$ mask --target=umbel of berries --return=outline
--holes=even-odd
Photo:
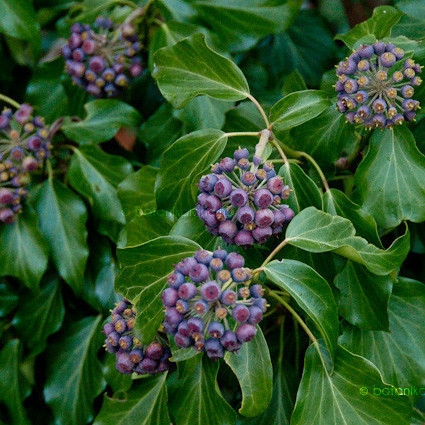
[[[371,45],[363,45],[337,67],[338,80],[335,87],[338,94],[337,109],[344,114],[350,123],[362,125],[368,128],[385,127],[389,128],[401,124],[405,121],[413,121],[416,115],[416,110],[420,108],[419,102],[413,99],[416,89],[422,82],[420,75],[422,67],[411,59],[405,57],[404,50],[390,43],[378,42]]]
[[[221,236],[226,243],[246,246],[265,243],[273,235],[277,235],[282,232],[283,228],[294,216],[294,212],[283,201],[289,198],[290,192],[289,186],[285,186],[281,177],[277,176],[272,163],[266,163],[260,168],[262,158],[254,156],[252,164],[249,160],[249,151],[245,148],[234,151],[234,158],[226,157],[212,167],[212,172],[200,178],[198,201],[196,208],[198,217],[204,222],[208,231],[215,236]]]
[[[146,346],[135,336],[134,329],[136,314],[136,309],[129,301],[125,300],[117,305],[112,312],[110,321],[105,324],[103,330],[106,336],[105,346],[108,352],[116,355],[116,367],[118,371],[124,374],[152,374],[168,370],[170,365],[169,360],[171,352],[166,342],[165,335],[158,334],[155,341]]]
[[[17,215],[22,209],[22,203],[27,194],[26,187],[30,180],[30,173],[37,169],[44,159],[49,156],[49,133],[45,126],[42,118],[33,115],[33,108],[27,104],[22,104],[14,113],[8,108],[4,109],[0,116],[0,221],[4,223],[11,223],[15,220]]]
[[[222,358],[225,351],[233,352],[238,350],[242,344],[251,341],[256,333],[256,324],[260,322],[267,307],[263,294],[263,289],[260,284],[251,285],[251,271],[244,267],[244,259],[240,254],[234,253],[227,254],[225,250],[219,249],[213,252],[203,250],[198,252],[192,257],[185,258],[176,265],[173,273],[168,276],[168,287],[162,292],[162,301],[165,308],[164,328],[170,335],[174,336],[174,341],[179,347],[186,348],[193,346],[197,351],[205,351],[210,358]]]
[[[139,77],[143,71],[141,52],[142,46],[138,38],[135,27],[130,23],[126,23],[117,28],[110,19],[98,18],[93,26],[78,23],[71,26],[71,34],[66,45],[62,46],[62,53],[66,61],[66,70],[76,84],[97,98],[117,96],[121,90],[128,86],[133,79]]]

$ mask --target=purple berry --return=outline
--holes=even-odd
[[[129,353],[125,352],[118,352],[116,355],[117,360],[116,365],[117,370],[121,373],[126,374],[131,374],[134,366],[133,362],[131,361]]]
[[[224,351],[222,346],[219,340],[214,338],[209,338],[209,339],[205,341],[205,349],[209,358],[223,358],[224,356]]]
[[[167,308],[165,314],[165,321],[169,323],[169,324],[173,326],[177,326],[183,319],[183,315],[177,311],[177,309],[173,307]]]
[[[167,277],[167,281],[168,285],[172,288],[177,289],[185,282],[185,278],[184,275],[178,272],[174,272]]]
[[[223,262],[221,259],[217,258],[213,258],[210,263],[210,269],[216,272],[218,272],[222,270],[224,266]]]
[[[226,158],[221,159],[219,165],[220,165],[220,169],[224,172],[228,172],[229,173],[233,171],[235,167],[235,162],[232,158],[228,157],[224,157]]]
[[[234,238],[236,235],[238,230],[236,225],[233,221],[229,220],[223,222],[221,222],[219,226],[219,234],[228,238]]]
[[[247,186],[251,186],[256,183],[257,180],[255,174],[249,171],[246,172],[242,174],[241,181],[242,183]]]
[[[263,313],[261,309],[255,306],[250,306],[249,309],[250,316],[247,322],[253,325],[254,325],[258,323],[262,320],[263,316]]]
[[[242,268],[234,268],[231,273],[233,281],[238,283],[243,282],[249,279],[250,278],[250,274],[248,274],[246,269]]]
[[[108,323],[105,324],[103,328],[103,331],[106,336],[108,336],[113,332],[115,331],[115,328],[113,323],[108,322]]]
[[[125,335],[126,336],[122,336],[119,341],[119,344],[122,350],[130,351],[133,344],[133,339],[131,336]]]
[[[216,321],[212,321],[208,327],[207,330],[207,332],[211,337],[216,338],[221,338],[223,335],[225,330],[223,324],[220,324],[222,323]]]
[[[198,263],[192,267],[189,273],[189,276],[192,281],[196,283],[202,282],[208,279],[209,275],[209,271],[207,267],[203,264]]]
[[[219,248],[213,252],[213,256],[214,258],[218,258],[222,260],[223,261],[225,261],[228,254],[227,253],[225,250]]]
[[[244,148],[243,149],[239,149],[234,152],[234,157],[236,161],[238,161],[244,158],[244,159],[248,159],[249,157],[249,153],[248,149]]]
[[[169,307],[174,307],[176,303],[178,298],[178,294],[177,290],[171,287],[169,287],[164,290],[161,296],[162,302],[164,306]]]
[[[196,260],[192,257],[187,257],[183,259],[176,265],[175,270],[185,276],[189,275],[189,273],[192,268],[193,267],[198,264]]]
[[[234,320],[240,323],[244,323],[248,320],[250,315],[248,307],[242,304],[238,304],[232,311],[232,316]]]
[[[154,360],[148,357],[145,357],[140,364],[140,369],[145,373],[149,374],[154,373],[157,367],[157,362]]]
[[[163,356],[164,352],[162,345],[157,342],[153,342],[148,345],[146,349],[145,356],[146,356],[152,359],[157,360],[161,358]]]
[[[190,331],[194,334],[198,334],[203,332],[205,326],[204,322],[201,318],[197,317],[193,317],[188,320],[188,327]]]
[[[370,59],[373,55],[375,53],[374,51],[374,47],[370,45],[362,45],[357,51],[361,58],[366,59]]]
[[[245,224],[251,223],[254,221],[255,217],[255,212],[253,208],[249,206],[245,206],[243,207],[238,209],[236,216],[237,219],[240,223]]]
[[[189,329],[187,321],[182,321],[178,326],[177,330],[178,334],[179,334],[187,338],[189,338],[191,335],[190,329]]]
[[[209,304],[202,300],[198,300],[200,301],[196,301],[193,307],[194,311],[198,314],[201,315],[205,314],[206,310],[207,312],[209,308]]]
[[[274,194],[279,194],[281,193],[284,186],[282,179],[279,177],[272,177],[267,183],[267,187],[270,192]]]
[[[196,294],[197,293],[197,289],[195,285],[194,284],[190,282],[185,282],[187,283],[182,284],[178,290],[178,295],[181,299],[185,300],[189,300],[193,298]],[[201,265],[199,264],[192,269],[196,268]]]
[[[189,337],[184,336],[179,333],[176,333],[174,337],[174,342],[175,340],[176,345],[182,348],[187,348],[191,345],[191,341]]]
[[[209,252],[205,250],[202,250],[195,253],[194,257],[198,262],[207,266],[209,265],[213,257],[212,256]]]
[[[233,190],[230,195],[230,200],[231,204],[237,207],[241,207],[245,206],[248,202],[248,195],[245,190],[239,188],[234,190]]]
[[[254,198],[254,202],[257,207],[262,208],[268,208],[273,202],[274,198],[270,190],[266,189],[260,189],[255,192]]]
[[[238,268],[244,267],[245,261],[243,256],[237,253],[233,252],[229,253],[225,261],[225,263],[228,269],[231,270]]]
[[[179,299],[176,303],[176,308],[179,313],[184,314],[190,310],[190,306],[189,302],[185,300]]]
[[[255,219],[255,224],[260,227],[264,228],[269,227],[273,224],[274,220],[274,215],[272,211],[268,209],[261,209],[256,212]]]
[[[264,298],[257,298],[256,300],[255,298],[253,305],[261,309],[263,313],[267,310],[267,300]]]
[[[225,290],[221,295],[220,299],[223,304],[229,306],[235,303],[237,299],[237,295],[235,291],[231,290]]]
[[[251,233],[252,232],[250,232],[246,230],[243,230],[238,232],[234,239],[235,244],[239,246],[245,247],[250,246],[254,244],[254,239]]]
[[[139,349],[134,349],[129,353],[130,359],[131,361],[136,364],[141,362],[143,358],[143,352]]]
[[[215,281],[210,281],[201,286],[200,293],[203,299],[208,302],[212,302],[218,300],[221,294],[221,288],[217,282]]]
[[[256,330],[255,326],[252,325],[247,323],[245,323],[238,327],[236,331],[236,335],[238,339],[241,343],[249,342],[250,341],[254,338],[256,334]]]
[[[250,295],[255,298],[261,298],[264,294],[264,289],[261,284],[256,284],[250,287]]]
[[[226,178],[220,178],[214,186],[214,191],[216,195],[220,198],[224,198],[230,195],[230,194],[232,190],[232,183]]]
[[[220,341],[223,347],[228,351],[235,351],[235,347],[237,350],[240,346],[236,334],[232,331],[230,330],[226,330],[223,335],[220,339]]]

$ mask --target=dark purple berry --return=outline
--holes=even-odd
[[[188,326],[188,325],[187,321],[182,321],[178,326],[177,331],[179,334],[183,336],[188,338],[191,336],[191,332]]]
[[[225,263],[228,269],[231,270],[238,268],[244,267],[245,261],[243,256],[237,253],[233,252],[229,253],[225,261]]]
[[[262,208],[268,208],[273,202],[274,198],[271,192],[267,189],[260,189],[255,192],[254,197],[254,202],[257,207]]]
[[[173,326],[177,326],[183,319],[183,315],[178,312],[176,308],[172,307],[168,308],[165,313],[165,319],[169,324]]]
[[[167,282],[171,288],[177,289],[185,282],[185,278],[184,275],[178,272],[173,272],[172,274],[167,277]]]
[[[187,283],[182,284],[178,290],[178,295],[181,299],[185,300],[189,300],[193,298],[196,294],[197,293],[197,289],[195,285],[194,284],[190,282],[185,282]],[[191,269],[193,270],[198,267],[202,265],[198,265]]]
[[[248,323],[254,325],[258,323],[262,320],[263,316],[263,313],[261,309],[255,306],[250,306],[249,309],[250,317],[249,315]]]
[[[192,317],[194,318],[190,318],[187,323],[190,331],[194,334],[202,333],[205,325],[203,320],[201,318],[197,317]]]
[[[190,310],[190,306],[189,302],[185,300],[179,299],[176,303],[176,308],[179,313],[184,314]]]
[[[248,195],[245,190],[239,188],[234,190],[233,190],[230,195],[230,200],[231,204],[237,207],[241,207],[245,206],[248,202]]]
[[[236,335],[238,339],[241,343],[249,342],[250,341],[254,338],[256,334],[256,330],[255,326],[252,325],[247,323],[245,323],[238,327],[236,331]]]
[[[251,233],[252,232],[250,232],[246,230],[243,230],[238,232],[234,239],[235,244],[239,246],[245,247],[250,246],[254,244],[254,239]]]
[[[236,216],[237,219],[240,223],[245,224],[251,223],[254,221],[255,217],[255,212],[253,208],[249,206],[245,206],[243,207],[238,209]]]
[[[217,181],[217,182],[214,187],[214,191],[216,195],[220,198],[224,198],[230,195],[230,194],[232,190],[232,183],[226,178],[222,178]]]
[[[162,294],[161,297],[163,305],[167,307],[174,307],[178,299],[178,294],[177,290],[171,287],[165,289]]]
[[[256,212],[255,217],[255,224],[260,227],[264,228],[269,227],[273,224],[274,220],[274,215],[272,211],[268,209],[261,209]]]
[[[192,257],[187,257],[183,259],[176,265],[175,270],[185,276],[189,275],[189,273],[192,268],[193,267],[198,264],[196,260]]]
[[[219,165],[220,165],[220,169],[224,172],[228,172],[229,173],[233,171],[235,167],[235,162],[232,158],[226,157],[222,159],[221,158]]]
[[[225,261],[227,256],[227,252],[224,250],[219,248],[213,252],[213,256],[214,258],[218,258],[222,260],[223,261]]]
[[[255,298],[261,298],[264,294],[264,289],[261,284],[256,284],[250,287],[250,295]]]
[[[237,295],[235,291],[231,290],[225,290],[221,295],[221,297],[220,298],[222,303],[228,306],[229,306],[235,303],[237,299]]]
[[[221,338],[223,335],[225,330],[223,324],[220,324],[222,323],[216,321],[212,321],[209,325],[207,329],[207,332],[211,337],[216,338]]]
[[[214,338],[209,338],[209,339],[205,341],[205,349],[209,358],[223,358],[224,356],[224,351],[222,346],[219,340]]]
[[[152,359],[157,360],[161,358],[164,353],[164,349],[163,349],[162,345],[157,342],[152,342],[152,343],[148,345],[146,349],[145,356],[146,356]]]
[[[221,292],[221,288],[216,281],[210,281],[201,286],[200,293],[203,299],[207,302],[211,302],[215,301],[220,298]]]
[[[236,150],[234,153],[234,157],[236,161],[238,161],[244,158],[244,159],[248,159],[249,157],[249,153],[248,149],[244,148],[242,149]]]
[[[238,230],[236,225],[233,221],[229,220],[220,223],[219,228],[219,234],[228,238],[234,238],[236,235]]]
[[[202,282],[207,280],[209,276],[209,271],[207,267],[203,264],[196,263],[198,264],[195,265],[190,269],[189,276],[192,281],[196,283]]]
[[[223,347],[228,351],[234,351],[236,347],[239,348],[240,346],[236,335],[233,331],[229,330],[226,330],[223,335],[220,339],[220,341]]]

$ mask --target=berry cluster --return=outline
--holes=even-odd
[[[138,38],[135,27],[128,22],[117,29],[111,20],[99,17],[92,28],[88,25],[77,23],[72,26],[68,43],[62,47],[62,53],[66,60],[66,70],[75,83],[97,98],[117,96],[121,90],[128,86],[132,79],[139,77],[143,73],[142,59],[140,55],[142,45]]]
[[[33,108],[27,104],[22,104],[14,114],[10,109],[4,109],[0,116],[0,221],[4,223],[11,223],[15,220],[16,216],[22,209],[22,202],[27,194],[26,187],[30,181],[30,175],[43,161],[49,154],[49,133],[44,124],[43,119],[37,116],[33,117]]]
[[[263,168],[258,168],[262,161],[260,157],[254,156],[252,164],[249,160],[249,151],[245,148],[234,151],[234,159],[226,157],[212,167],[212,173],[204,176],[200,179],[199,186],[200,192],[196,209],[198,217],[205,223],[208,231],[215,236],[221,236],[226,243],[246,246],[265,243],[273,235],[277,235],[282,232],[283,228],[294,216],[294,212],[285,204],[280,204],[290,196],[290,187],[284,185],[281,177],[277,176],[272,163],[264,163]]]
[[[385,127],[389,128],[401,124],[405,121],[411,122],[416,116],[416,110],[420,107],[418,101],[412,99],[416,87],[421,84],[422,80],[417,74],[421,73],[421,66],[417,64],[411,59],[402,60],[405,55],[404,50],[390,43],[378,42],[372,45],[363,45],[337,67],[338,80],[335,87],[338,94],[337,109],[346,116],[347,120],[353,124],[360,124],[368,128]]]
[[[134,372],[138,374],[152,374],[165,371],[169,369],[171,353],[170,349],[161,339],[161,335],[158,334],[157,340],[144,348],[142,343],[135,335],[133,330],[135,322],[136,311],[134,306],[129,301],[125,300],[117,305],[112,312],[111,321],[105,324],[103,330],[106,336],[105,345],[108,352],[116,354],[116,367],[119,372],[125,374],[130,374]]]
[[[238,350],[243,343],[251,341],[256,333],[256,324],[261,321],[268,304],[263,297],[263,287],[258,284],[250,286],[251,274],[250,270],[244,267],[244,258],[236,253],[228,253],[221,249],[211,252],[203,250],[198,252],[192,257],[185,258],[175,266],[175,270],[168,278],[169,287],[162,292],[162,301],[166,310],[165,314],[164,327],[169,334],[174,336],[174,341],[179,347],[186,348],[192,346],[199,351],[205,351],[210,358],[222,358],[226,350],[232,352]]]

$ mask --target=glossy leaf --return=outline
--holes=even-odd
[[[379,6],[374,9],[372,17],[365,21],[357,25],[346,34],[336,36],[335,38],[344,42],[349,49],[357,49],[361,43],[373,43],[377,39],[381,39],[390,35],[392,27],[397,24],[402,15],[402,13],[396,9],[390,6]]]
[[[196,185],[203,173],[207,172],[211,164],[217,161],[227,142],[227,136],[222,131],[211,129],[195,131],[194,132],[180,138],[165,152],[162,160],[160,170],[155,187],[157,204],[158,208],[170,211],[179,215],[193,208],[198,190]],[[179,157],[179,161],[174,160]]]
[[[47,273],[41,284],[40,291],[36,295],[28,293],[20,300],[19,307],[15,315],[12,323],[17,330],[19,335],[29,347],[33,356],[37,355],[45,349],[47,338],[52,334],[58,331],[61,326],[65,313],[64,305],[61,292],[61,285],[58,277]]]
[[[312,268],[298,261],[285,259],[281,261],[274,261],[268,264],[265,268],[265,272],[268,278],[280,288],[289,293],[303,310],[315,324],[325,341],[333,361],[335,361],[335,353],[338,335],[338,315],[337,306],[331,289],[328,283]]]
[[[410,220],[414,222],[420,222],[425,220],[425,204],[417,201],[425,197],[425,159],[416,146],[412,133],[405,127],[398,126],[392,130],[385,130],[374,133],[370,139],[368,153],[359,166],[355,175],[362,206],[372,214],[379,225],[385,228],[395,227],[404,220]],[[386,205],[383,211],[382,205]]]
[[[157,80],[159,88],[166,99],[177,108],[184,106],[189,100],[201,94],[205,94],[218,99],[235,101],[245,99],[249,94],[249,89],[246,79],[238,67],[230,60],[216,53],[208,47],[203,34],[197,34],[183,40],[172,46],[161,49],[154,55],[155,69],[152,75]]]
[[[133,381],[131,375],[125,375],[119,372],[116,367],[116,356],[112,355],[106,355],[104,364],[103,373],[105,379],[108,386],[111,387],[113,394],[120,392],[127,392],[132,387]],[[96,418],[98,421],[99,415]],[[105,400],[107,396],[105,393]]]
[[[167,388],[165,382],[168,373],[163,373],[137,382],[127,394],[125,399],[117,398],[110,398],[105,394],[102,408],[93,425],[170,425],[170,420],[167,409]]]
[[[233,371],[238,379],[242,392],[242,404],[238,412],[243,416],[252,417],[263,413],[270,403],[272,395],[273,377],[273,371],[268,346],[261,329],[257,326],[257,333],[253,340],[247,344],[243,344],[241,349],[236,353],[227,352],[224,359],[229,366]]]
[[[66,121],[62,127],[65,134],[72,140],[82,144],[98,144],[113,138],[121,127],[137,127],[140,123],[141,118],[139,112],[129,105],[121,101],[109,99],[100,99],[89,102],[84,106],[87,114],[85,120],[74,122],[70,120]]]
[[[18,218],[16,222],[10,225],[4,225],[0,226],[0,246],[3,252],[8,253],[13,253],[13,262],[8,255],[0,255],[0,276],[12,276],[21,279],[28,288],[37,288],[41,278],[47,268],[48,256],[48,250],[47,245],[38,229],[38,225],[37,218],[34,212],[27,208]]]
[[[0,32],[19,39],[29,40],[34,39],[39,39],[39,34],[40,28],[35,11],[31,3],[24,0],[0,0],[0,8],[1,12],[0,19]]]
[[[88,258],[87,235],[86,223],[87,219],[87,211],[83,201],[71,190],[56,179],[47,179],[40,187],[37,192],[36,208],[40,223],[40,229],[49,245],[52,258],[55,265],[61,276],[73,289],[77,293],[81,292],[85,267]]]
[[[408,398],[397,394],[394,387],[383,383],[380,373],[372,363],[362,357],[354,355],[342,347],[338,348],[336,365],[332,374],[328,373],[326,368],[322,364],[320,358],[314,346],[310,346],[307,351],[305,359],[303,375],[297,397],[297,401],[290,425],[372,425],[408,425],[412,408]],[[374,393],[374,389],[385,390],[385,396]]]
[[[19,298],[18,294],[14,291],[12,287],[3,282],[0,282],[0,318],[6,316],[16,308],[19,302]]]
[[[93,420],[94,409],[93,404],[95,398],[100,394],[104,387],[101,365],[97,357],[97,353],[100,346],[101,332],[101,316],[96,317],[88,317],[72,324],[50,346],[47,352],[47,377],[44,392],[45,399],[52,409],[57,424],[66,425],[79,425]]]
[[[11,421],[11,425],[26,425],[30,424],[25,410],[22,404],[22,402],[25,396],[25,389],[28,383],[26,383],[19,369],[20,366],[22,347],[18,339],[12,339],[1,348],[0,355],[0,402],[4,403],[8,409]]]
[[[334,282],[335,286],[341,291],[340,310],[340,315],[352,324],[363,329],[382,330],[389,331],[388,305],[392,290],[393,282],[390,276],[378,276],[373,274],[360,264],[348,260],[343,270],[337,276]]]
[[[194,370],[194,371],[185,377],[180,389],[175,393],[170,394],[170,411],[176,422],[180,425],[190,425],[196,423],[207,425],[234,425],[236,420],[236,415],[231,406],[223,398],[218,388],[217,381],[218,363],[204,357]]]
[[[319,209],[322,209],[323,202],[322,199],[322,193],[310,177],[306,175],[299,165],[293,163],[289,163],[282,166],[279,171],[279,175],[284,178],[284,183],[289,186],[292,191],[287,201],[288,205],[292,208],[295,213],[297,213],[310,206],[314,206]]]
[[[116,189],[119,183],[132,171],[132,167],[127,161],[120,157],[107,154],[97,147],[91,146],[87,146],[79,149],[75,149],[68,172],[69,183],[74,189],[84,197],[91,207],[91,211],[96,219],[97,226],[100,233],[115,239],[121,227],[125,222],[124,215],[118,198]]]
[[[271,120],[273,124],[273,128],[278,137],[285,131],[302,124],[316,117],[332,104],[324,92],[317,90],[304,90],[302,91],[292,93],[286,96],[274,105],[271,111]]]
[[[385,381],[392,384],[398,388],[402,388],[414,386],[420,387],[425,385],[425,353],[422,324],[425,318],[425,297],[424,284],[407,278],[400,278],[394,286],[393,294],[390,299],[389,310],[390,332],[378,331],[368,331],[348,326],[344,327],[344,333],[340,340],[341,344],[353,352],[363,356],[375,364],[381,372]],[[415,397],[414,393],[410,394]]]
[[[398,269],[408,253],[410,245],[409,241],[410,237],[408,229],[404,235],[395,240],[391,246],[385,250],[368,243],[365,239],[355,235],[355,229],[352,223],[347,219],[322,212],[313,207],[309,207],[297,215],[288,226],[286,233],[286,240],[292,245],[311,252],[322,252],[333,251],[340,255],[344,256],[366,266],[373,273],[379,275],[386,275],[393,271]]]
[[[118,250],[118,259],[121,265],[121,269],[116,279],[116,291],[137,305],[138,316],[136,326],[144,343],[150,343],[156,335],[157,330],[163,319],[164,315],[161,299],[161,294],[166,285],[166,278],[173,270],[173,264],[177,264],[181,259],[190,256],[200,248],[196,243],[185,238],[174,236],[156,238],[141,245]]]
[[[307,87],[304,80],[302,76],[298,70],[295,70],[285,78],[284,81],[281,91],[281,93],[284,97],[294,92],[302,91],[307,90]]]

